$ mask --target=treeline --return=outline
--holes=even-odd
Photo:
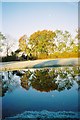
[[[41,59],[58,58],[72,58],[79,57],[79,54],[80,50],[79,52],[80,45],[79,41],[80,39],[79,34],[80,32],[77,32],[75,37],[73,38],[71,34],[67,31],[64,31],[64,32],[60,30],[53,31],[49,30],[41,30],[43,31],[38,31],[33,33],[33,34],[29,36],[31,37],[27,37],[27,35],[24,35],[18,40],[19,46],[17,50],[13,52],[14,51],[10,51],[11,45],[9,41],[9,44],[7,40],[7,42],[2,42],[4,43],[8,43],[6,44],[1,44],[6,47],[6,56],[1,59],[4,61],[8,61],[21,60],[19,61],[26,60]],[[0,32],[0,43],[2,39],[2,41],[5,41],[6,37],[2,34]],[[1,48],[0,46],[0,50],[1,52]]]
[[[23,54],[31,55],[37,58],[38,59],[54,58],[66,58],[79,57],[79,49],[80,45],[78,41],[78,32],[74,38],[73,39],[71,35],[68,31],[64,31],[64,32],[60,30],[57,30],[53,32],[53,31],[48,30],[44,30],[42,31],[38,31],[34,33],[33,33],[28,39],[26,35],[22,36],[19,40],[19,49],[23,52],[25,53]]]

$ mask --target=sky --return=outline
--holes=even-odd
[[[2,0],[0,1],[7,2],[79,2],[79,0]]]
[[[6,34],[8,34],[17,39],[19,39],[22,35],[26,34],[28,37],[33,33],[38,30],[48,29],[49,30],[53,30],[53,31],[57,29],[63,30],[67,30],[72,34],[74,34],[78,26],[78,3],[76,2],[2,2],[2,32]]]
[[[2,3],[0,1],[0,31],[3,31],[1,30],[2,28]]]

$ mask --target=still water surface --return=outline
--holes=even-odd
[[[57,67],[55,68],[36,69],[23,70],[17,71],[12,71],[0,72],[1,80],[0,79],[0,84],[2,84],[2,94],[0,98],[1,100],[2,98],[2,113],[3,117],[8,117],[13,116],[17,114],[19,114],[25,111],[40,111],[45,110],[57,112],[58,111],[71,111],[76,112],[79,110],[78,107],[78,93],[80,89],[80,82],[79,67]]]

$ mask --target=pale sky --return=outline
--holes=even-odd
[[[0,0],[3,2],[79,2],[79,0]]]
[[[3,31],[1,30],[2,28],[2,3],[0,1],[0,31]]]
[[[57,29],[63,30],[67,30],[68,31],[72,34],[74,34],[78,26],[78,3],[76,2],[2,2],[2,31],[5,33],[10,35],[15,38],[19,39],[22,35],[26,34],[28,37],[33,33],[38,30],[48,29],[49,30],[53,30],[53,31]],[[5,0],[2,1],[7,1],[8,0]],[[1,11],[0,13],[1,15]]]

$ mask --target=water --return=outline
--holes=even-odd
[[[79,67],[57,67],[55,68],[36,69],[23,70],[17,71],[11,71],[1,72],[0,75],[1,77],[0,84],[2,84],[2,93],[0,99],[1,100],[2,98],[2,114],[3,118],[8,117],[14,116],[18,114],[22,113],[26,111],[41,111],[45,110],[54,112],[65,111],[79,112],[78,96],[80,88],[80,82]]]

